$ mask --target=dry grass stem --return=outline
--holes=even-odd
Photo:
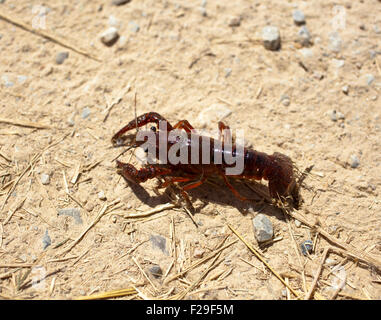
[[[317,283],[321,272],[326,258],[328,254],[330,248],[326,248],[323,253],[322,259],[317,271],[316,272],[313,282],[310,288],[305,297],[305,300],[309,300],[310,299],[313,292]]]
[[[135,288],[131,287],[132,288],[121,289],[109,291],[97,294],[95,294],[87,296],[83,296],[75,298],[77,300],[90,300],[107,299],[125,296],[130,295],[137,294],[137,292]]]
[[[229,247],[237,242],[237,240],[235,240],[230,243],[213,252],[207,256],[197,261],[190,266],[186,268],[182,271],[175,275],[164,281],[164,284],[166,284],[173,280],[178,278],[182,276],[191,270],[202,264],[208,260],[212,258],[219,253],[225,249]]]
[[[136,257],[132,257],[132,259],[134,262],[138,267],[140,271],[147,280],[151,285],[155,291],[156,292],[158,292],[158,290],[151,280],[150,279],[146,273],[135,258]]]
[[[70,251],[77,243],[81,241],[81,240],[88,231],[100,220],[105,213],[108,206],[106,202],[102,207],[96,218],[94,220],[77,238],[69,247],[59,254],[59,255],[63,255]]]
[[[49,33],[41,29],[37,29],[30,26],[20,21],[14,17],[12,17],[9,13],[5,14],[0,12],[0,19],[5,21],[26,31],[51,41],[61,46],[71,50],[79,54],[96,61],[101,62],[100,59],[87,52],[83,50],[78,48],[62,39],[60,39],[55,35]]]
[[[51,129],[52,127],[48,125],[26,121],[17,120],[13,119],[9,119],[0,117],[0,123],[4,123],[13,125],[17,126],[33,128],[38,129]],[[0,17],[1,19],[1,15],[0,13]]]
[[[228,224],[228,226],[235,235],[248,247],[250,251],[256,255],[258,259],[262,261],[265,266],[290,290],[295,296],[296,297],[298,297],[298,295],[294,290],[294,289],[290,287],[278,273],[269,265],[259,253],[259,252],[250,245],[232,226]]]

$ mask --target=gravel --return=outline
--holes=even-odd
[[[62,51],[64,52],[60,52],[56,55],[56,59],[55,60],[57,65],[63,64],[63,63],[69,56],[69,52],[67,51]]]
[[[307,47],[311,45],[312,44],[311,40],[311,36],[306,26],[302,26],[299,30],[297,36],[298,36],[298,40],[297,40],[302,46]]]
[[[112,3],[112,4],[117,6],[126,4],[130,2],[132,0],[113,0]]]
[[[308,240],[304,241],[304,242],[300,244],[300,248],[303,255],[306,256],[309,254],[311,254],[313,250],[313,242],[311,240]]]
[[[159,248],[161,251],[165,253],[166,251],[166,239],[163,237],[159,235],[151,235],[150,238],[151,243],[153,247]]]
[[[338,59],[332,59],[332,65],[336,68],[342,68],[344,66],[345,62],[344,60]]]
[[[51,245],[51,239],[48,233],[48,231],[47,229],[44,235],[42,240],[43,244],[43,248],[44,250],[49,246]]]
[[[271,222],[268,217],[262,214],[258,214],[253,220],[254,233],[256,238],[258,242],[263,242],[272,239],[273,235],[273,227]]]
[[[196,248],[194,251],[194,255],[193,253],[194,258],[198,258],[196,259],[202,258],[205,252],[206,251],[200,248]]]
[[[290,97],[287,95],[282,95],[280,101],[281,99],[281,103],[285,106],[289,106],[290,104]]]
[[[140,26],[135,22],[134,21],[130,21],[128,25],[129,25],[130,32],[131,31],[133,32],[136,33],[140,30]]]
[[[281,42],[279,30],[277,27],[273,26],[267,26],[262,29],[262,38],[264,47],[268,50],[273,50],[271,51],[279,50],[280,48]]]
[[[84,120],[85,119],[89,117],[91,113],[90,109],[88,107],[84,107],[86,108],[83,108],[81,116]]]
[[[296,25],[301,25],[305,24],[305,16],[303,12],[299,10],[294,10],[292,13],[293,20]]]
[[[373,74],[366,74],[365,77],[365,81],[367,85],[371,85],[373,82],[375,78]]]
[[[329,35],[329,41],[330,41],[329,45],[329,49],[332,51],[337,53],[341,51],[342,41],[340,35],[336,32],[334,32]]]
[[[9,88],[13,86],[15,84],[11,81],[10,81],[7,75],[3,75],[2,78],[2,80],[6,88]]]
[[[360,163],[359,159],[357,155],[354,154],[350,156],[350,164],[351,168],[356,168],[358,167]]]
[[[347,95],[349,92],[349,86],[348,85],[344,85],[342,88],[342,92]]]
[[[200,7],[199,10],[200,12],[203,17],[207,17],[208,16],[206,8],[202,7]]]
[[[332,121],[336,122],[338,120],[344,120],[345,118],[344,114],[339,111],[333,110],[330,113],[330,117]]]
[[[98,198],[103,201],[107,200],[107,198],[103,190],[99,192],[98,193]]]
[[[41,183],[44,185],[48,185],[50,182],[50,178],[49,174],[43,173],[41,175]]]
[[[100,38],[101,42],[108,46],[112,46],[118,39],[119,37],[118,30],[114,27],[110,27],[101,34]]]
[[[27,81],[28,77],[24,75],[18,75],[17,78],[18,83],[21,84],[25,83]]]
[[[231,18],[228,24],[229,27],[239,27],[241,23],[241,17],[234,17],[232,18]]]
[[[232,72],[232,69],[230,68],[225,68],[224,72],[225,70],[225,76],[226,78],[230,76]]]
[[[153,266],[149,268],[149,272],[156,278],[160,278],[162,276],[163,272],[160,266],[158,265],[153,265]]]

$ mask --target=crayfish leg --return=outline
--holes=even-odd
[[[187,133],[191,133],[194,128],[188,121],[189,120],[182,120],[180,121],[172,127],[175,129],[184,129]]]
[[[246,201],[249,200],[245,197],[241,196],[239,192],[231,185],[226,176],[222,172],[221,175],[223,177],[224,181],[227,186],[232,192],[236,197],[242,201]]]
[[[121,162],[117,160],[117,172],[121,175],[127,180],[136,183],[141,183],[158,176],[166,175],[171,173],[171,169],[154,166],[150,166],[139,169],[136,169],[133,165],[126,163]]]

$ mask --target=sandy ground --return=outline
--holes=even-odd
[[[338,8],[334,1],[204,1],[133,1],[121,6],[112,5],[110,1],[45,1],[43,8],[40,1],[6,0],[0,4],[0,14],[21,22],[31,30],[44,32],[72,47],[68,48],[0,19],[0,115],[0,297],[28,299],[69,299],[133,286],[141,292],[124,298],[160,297],[167,298],[188,290],[184,299],[286,299],[295,297],[273,273],[240,240],[221,252],[214,268],[197,282],[213,260],[208,260],[172,281],[165,281],[212,253],[223,243],[228,244],[238,239],[229,228],[229,224],[260,252],[268,264],[302,297],[311,286],[327,247],[335,245],[304,223],[298,227],[293,218],[286,219],[282,211],[270,205],[251,205],[237,200],[222,183],[217,188],[207,184],[189,193],[197,210],[193,217],[198,228],[182,209],[171,209],[138,219],[127,218],[131,214],[141,214],[168,202],[168,197],[154,194],[155,180],[148,181],[140,187],[128,185],[116,172],[114,158],[122,151],[112,147],[110,139],[115,132],[134,117],[134,95],[138,114],[150,111],[159,112],[172,123],[186,118],[196,129],[202,126],[201,112],[213,105],[229,109],[232,113],[223,120],[234,129],[244,129],[246,143],[258,150],[270,153],[281,152],[291,157],[300,170],[314,166],[301,191],[304,202],[298,213],[324,230],[332,237],[381,264],[381,120],[381,46],[381,2],[374,0],[343,2]],[[381,299],[379,268],[332,252],[325,261],[313,298],[362,299]],[[265,213],[273,224],[276,241],[260,247],[254,237],[252,220],[259,212]],[[278,26],[283,44],[279,51],[267,51],[261,43],[261,29],[267,25]],[[299,26],[293,23],[292,11],[298,8],[304,13],[313,44],[307,49],[297,43]],[[117,27],[120,37],[114,45],[107,47],[100,40],[100,34],[111,26]],[[315,243],[314,251],[306,257],[300,253],[299,244],[309,238]],[[81,221],[56,213],[63,208],[79,208]],[[154,265],[160,266],[164,275],[154,279],[149,270]],[[210,116],[206,129],[216,129],[218,117]],[[69,52],[63,64],[56,63],[59,52]],[[152,237],[166,241],[162,250],[153,244]],[[51,178],[46,185],[41,183],[44,173]],[[120,158],[128,162],[132,153],[127,153]],[[74,50],[88,53],[99,61]],[[49,128],[35,128],[42,124]]]

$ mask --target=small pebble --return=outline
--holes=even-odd
[[[4,84],[6,88],[9,88],[13,86],[15,84],[11,81],[10,81],[7,75],[3,75],[2,78]]]
[[[311,240],[307,240],[300,244],[301,251],[304,256],[308,256],[307,255],[312,253],[313,249],[313,242]]]
[[[329,34],[329,39],[330,43],[329,45],[329,49],[334,52],[340,52],[341,50],[342,41],[340,35],[336,32]]]
[[[338,111],[334,110],[332,110],[330,114],[330,117],[332,121],[342,120],[346,119],[345,118],[344,114]]]
[[[56,55],[56,60],[55,58],[56,64],[58,64],[59,65],[63,63],[69,56],[69,52],[65,51],[63,52],[61,52]]]
[[[233,19],[232,17],[228,24],[230,28],[231,27],[236,27],[240,26],[241,22],[241,17],[234,17]]]
[[[86,203],[85,208],[88,212],[92,212],[95,206],[93,202],[90,201]]]
[[[281,42],[280,35],[278,28],[274,26],[267,26],[262,29],[262,38],[264,47],[268,50],[276,50],[280,49]]]
[[[301,227],[301,222],[299,220],[295,219],[294,221],[295,225],[297,228]]]
[[[151,243],[153,247],[159,248],[162,252],[165,252],[166,250],[166,239],[163,237],[159,235],[151,235],[150,238]]]
[[[150,266],[149,270],[152,275],[156,278],[160,278],[161,277],[163,273],[162,269],[157,265],[155,265],[151,267]]]
[[[318,80],[322,80],[324,78],[324,74],[318,71],[314,71],[313,73],[313,77]]]
[[[201,14],[203,17],[207,17],[208,15],[207,16],[207,11],[205,7],[200,7],[200,9],[199,9]]]
[[[103,190],[98,193],[98,197],[99,199],[104,201],[108,199],[107,198]]]
[[[347,95],[349,92],[349,87],[350,86],[346,85],[342,87],[342,92]]]
[[[359,159],[357,155],[354,154],[350,156],[350,164],[351,168],[356,168],[358,167],[360,163]]]
[[[112,15],[110,15],[108,20],[108,24],[110,27],[114,27],[116,28],[120,27],[121,23],[117,18]]]
[[[232,72],[232,69],[230,68],[225,68],[225,76],[226,78],[230,76]]]
[[[73,118],[69,118],[67,121],[68,125],[71,127],[73,127],[75,124],[75,122]]]
[[[194,255],[192,255],[196,258],[202,258],[205,252],[206,251],[200,248],[196,248],[194,251]]]
[[[80,215],[80,209],[76,208],[64,208],[58,210],[58,215],[64,215],[73,217],[76,223],[78,224],[82,224],[83,222]]]
[[[140,26],[136,23],[134,21],[130,21],[128,25],[129,25],[130,32],[131,31],[133,32],[136,33],[140,30]]]
[[[47,174],[43,173],[42,175],[41,173],[41,183],[44,185],[48,185],[50,182],[50,176]]]
[[[299,54],[300,52],[301,54],[304,58],[309,58],[313,57],[314,53],[312,52],[314,51],[309,48],[302,48],[298,50]]]
[[[325,261],[324,265],[325,264],[327,266],[332,266],[336,264],[337,263],[335,259],[331,258],[328,257]]]
[[[43,244],[43,248],[44,250],[49,246],[51,245],[51,239],[48,233],[48,231],[47,229],[42,240]]]
[[[288,95],[282,95],[281,98],[281,103],[285,106],[289,106],[290,104],[290,99]]]
[[[17,78],[17,80],[19,84],[23,84],[25,81],[26,83],[26,81],[28,77],[24,75],[18,75]]]
[[[332,59],[332,63],[334,67],[338,68],[342,68],[344,66],[345,62],[344,60],[336,59]]]
[[[108,46],[112,46],[118,39],[119,37],[118,31],[115,27],[111,27],[105,31],[101,34],[100,39],[102,42],[103,43]]]
[[[306,26],[302,26],[299,30],[297,35],[298,37],[298,41],[303,47],[307,47],[311,45],[311,36]]]
[[[258,242],[263,242],[272,239],[273,235],[273,227],[271,222],[268,217],[262,214],[258,214],[252,221],[253,222],[254,232],[256,238]]]
[[[131,0],[113,0],[112,3],[112,4],[117,6],[129,3]]]
[[[303,12],[299,10],[294,10],[292,13],[293,20],[296,25],[301,25],[305,24],[305,16]]]
[[[84,120],[85,119],[89,117],[91,113],[90,109],[88,107],[84,107],[86,108],[83,108],[81,116]]]
[[[373,26],[373,31],[377,34],[381,34],[381,29],[376,25]]]
[[[366,74],[365,76],[365,80],[367,85],[371,85],[373,82],[375,78],[374,75],[370,74]]]

